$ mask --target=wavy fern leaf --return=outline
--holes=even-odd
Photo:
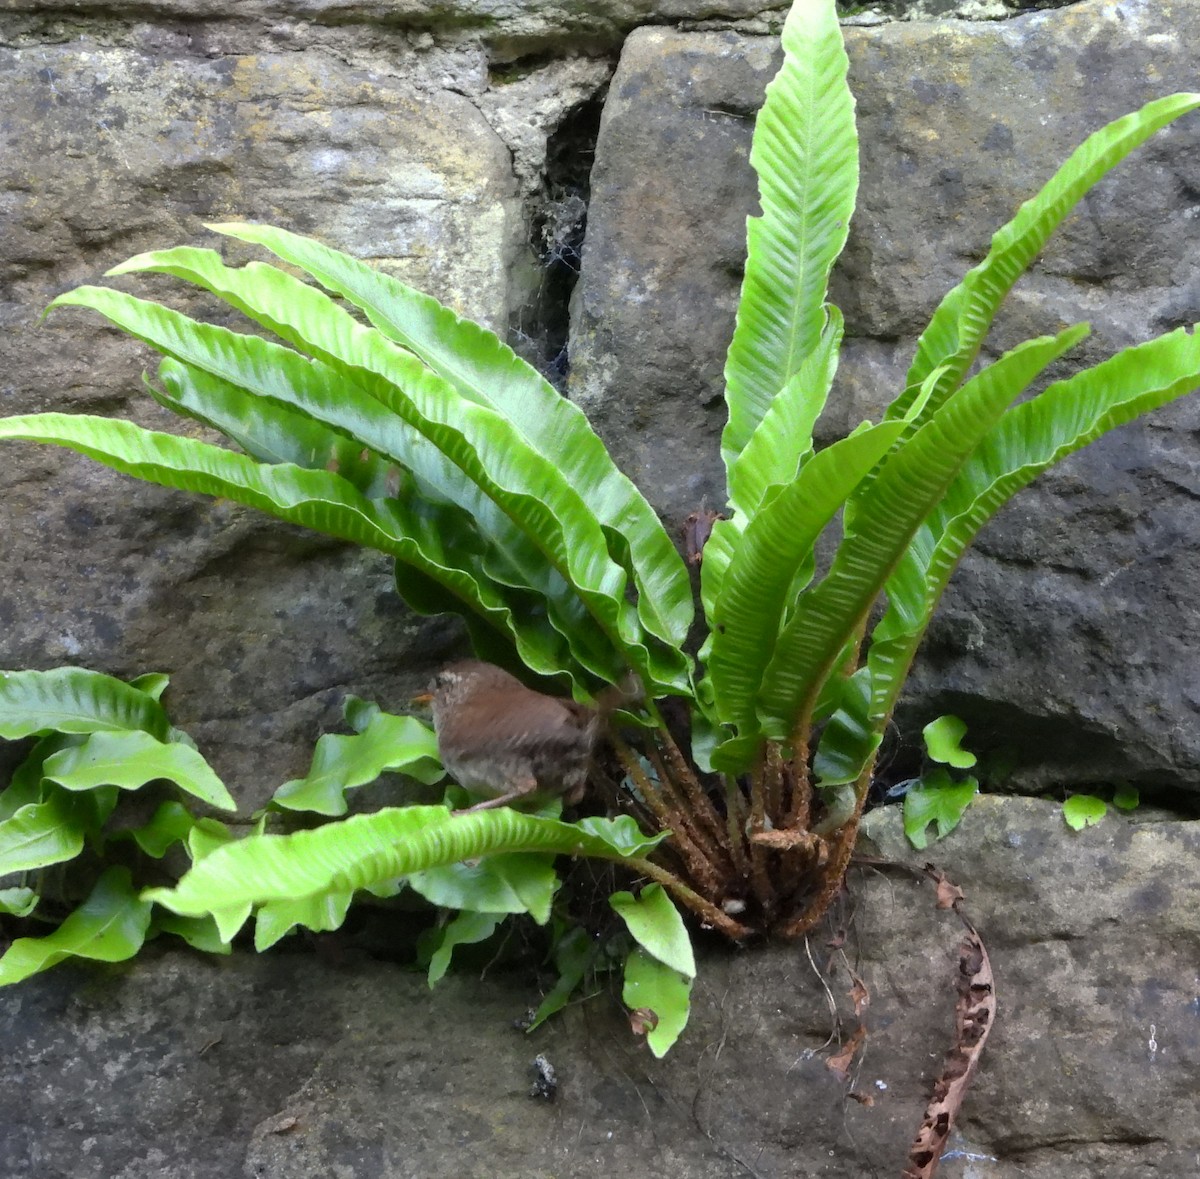
[[[1088,330],[1082,326],[1021,344],[971,380],[878,468],[870,488],[855,505],[853,520],[824,580],[804,594],[782,630],[764,675],[759,704],[764,731],[775,740],[788,740],[799,718],[809,715],[848,638],[860,631],[875,600],[925,518],[934,510],[963,464],[1003,414],[1005,408],[1046,365],[1076,343]]]
[[[689,1017],[692,979],[660,961],[639,946],[630,953],[625,965],[622,1002],[638,1016],[638,1021],[646,1030],[646,1040],[653,1054],[658,1058],[664,1056],[682,1034]]]
[[[609,899],[610,905],[622,919],[634,940],[650,955],[673,970],[690,979],[696,976],[696,964],[690,938],[678,909],[662,886],[656,883],[645,886],[636,897],[632,893],[623,891],[612,894]]]
[[[809,560],[818,537],[865,474],[881,460],[900,433],[903,423],[882,423],[851,435],[821,451],[807,462],[793,482],[776,490],[750,521],[726,573],[711,616],[713,635],[708,662],[718,719],[737,726],[742,737],[757,732],[756,699],[786,611],[794,604],[796,573]],[[744,769],[717,761],[713,762],[726,770]]]
[[[385,772],[402,772],[426,783],[437,782],[443,775],[434,731],[415,717],[390,715],[373,706],[361,731],[353,735],[326,734],[318,740],[309,772],[304,778],[285,782],[273,795],[272,802],[285,809],[337,816],[347,813],[345,791],[374,781]]]
[[[137,789],[151,781],[161,779],[172,781],[186,792],[219,809],[236,811],[237,805],[224,785],[201,755],[187,744],[160,742],[144,731],[95,733],[82,743],[56,753],[43,766],[43,775],[70,791],[85,791],[109,784],[128,790]]]
[[[48,731],[81,734],[111,731],[141,730],[165,741],[172,732],[168,716],[153,696],[110,676],[76,667],[61,667],[47,671],[0,672],[0,738],[17,739]],[[18,436],[19,424],[33,418],[0,419],[0,437]],[[10,423],[18,423],[13,434],[9,435]]]
[[[75,858],[83,849],[86,825],[78,807],[60,793],[55,793],[43,802],[29,803],[17,809],[11,816],[0,823],[0,878],[14,873],[38,869]]]
[[[504,914],[462,911],[434,934],[436,943],[427,947],[428,959],[427,984],[432,988],[447,973],[454,949],[458,946],[476,944],[487,940],[504,920]]]
[[[529,913],[539,925],[549,921],[552,901],[559,884],[552,853],[508,853],[488,856],[477,861],[439,865],[409,875],[406,880],[412,888],[432,903],[441,907],[473,912],[506,914]]]
[[[613,820],[587,819],[571,824],[506,808],[454,816],[446,807],[414,806],[388,809],[286,836],[270,835],[241,840],[217,848],[198,861],[173,889],[151,889],[145,896],[183,915],[195,915],[275,900],[293,900],[337,890],[355,890],[444,865],[498,853],[533,852],[589,856],[618,860],[640,857],[666,836],[645,837],[628,815]]]
[[[585,416],[491,332],[418,291],[352,257],[307,238],[268,226],[228,223],[208,226],[217,232],[264,246],[284,261],[304,270],[323,285],[356,305],[377,329],[421,358],[425,364],[452,383],[464,397],[502,413],[540,454],[554,462],[605,528],[624,537],[624,546],[610,546],[610,554],[629,569],[638,590],[638,611],[648,631],[675,648],[686,638],[693,611],[687,571],[653,510],[631,481],[615,467]]]
[[[737,518],[751,519],[767,498],[771,488],[792,482],[813,450],[812,430],[829,394],[837,368],[838,356],[844,330],[842,316],[836,307],[830,305],[826,308],[828,319],[816,344],[775,397],[742,451],[728,469],[729,502]]]
[[[293,900],[278,900],[267,902],[258,909],[255,919],[255,949],[261,953],[280,940],[298,926],[317,932],[329,932],[340,928],[345,920],[353,894],[348,890],[333,890]]]
[[[873,679],[872,713],[877,719],[889,715],[929,619],[962,554],[984,524],[1019,490],[1050,466],[1114,428],[1150,410],[1194,391],[1200,384],[1200,335],[1182,328],[1125,351],[1066,380],[1052,384],[1038,396],[1009,409],[950,486],[927,531],[911,547],[888,588],[889,608],[874,631],[870,661]]]
[[[243,503],[284,520],[382,551],[419,568],[503,636],[509,637],[529,666],[551,676],[571,664],[562,639],[543,619],[515,616],[502,591],[485,574],[467,572],[456,562],[439,563],[443,540],[422,519],[419,504],[408,509],[394,501],[369,501],[338,475],[286,465],[270,466],[200,441],[146,430],[127,422],[84,415],[42,414],[0,419],[0,439],[21,439],[65,446],[120,471],[161,485],[213,495]]]
[[[854,122],[854,101],[846,81],[848,65],[833,0],[795,0],[782,30],[783,65],[766,90],[765,102],[757,118],[750,160],[758,175],[762,216],[748,219],[748,257],[736,325],[725,369],[729,420],[722,439],[722,452],[728,470],[746,445],[775,398],[819,342],[825,323],[824,309],[829,274],[846,241],[858,183],[857,135]]]
[[[889,417],[904,416],[918,389],[935,368],[946,366],[925,416],[932,412],[961,381],[970,367],[1004,297],[1047,242],[1053,231],[1102,177],[1153,134],[1182,115],[1200,106],[1200,94],[1181,93],[1159,99],[1095,132],[1080,145],[1034,198],[1022,204],[1015,217],[994,234],[988,255],[942,301],[921,338],[906,383],[906,389],[889,410]]]
[[[106,870],[85,902],[67,918],[57,930],[43,938],[17,938],[0,959],[0,986],[12,985],[71,957],[110,962],[123,961],[135,955],[143,943],[150,923],[151,905],[139,898],[133,889],[128,868],[115,866]]]
[[[335,399],[325,396],[320,407],[305,403],[304,411],[339,428],[400,465],[411,467],[423,453],[440,469],[458,468],[436,488],[449,497],[470,487],[511,522],[584,605],[591,619],[583,624],[559,625],[579,659],[598,677],[615,682],[627,662],[650,684],[666,688],[686,685],[687,660],[679,651],[647,646],[634,605],[625,598],[625,571],[612,561],[599,523],[552,463],[533,450],[500,414],[466,400],[447,382],[374,329],[365,328],[320,291],[266,264],[228,269],[212,251],[172,250],[171,272],[185,272],[290,341],[305,348],[343,376]],[[158,305],[103,288],[83,287],[62,296],[51,305],[86,305],[168,355],[244,386],[244,357],[265,354],[264,342],[200,324]],[[285,378],[259,362],[256,380],[272,383],[282,400],[297,401]],[[142,258],[142,269],[154,264]]]

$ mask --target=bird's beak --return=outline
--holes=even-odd
[[[433,693],[429,692],[425,692],[414,696],[410,700],[410,705],[418,707],[426,707],[431,704],[433,697]]]

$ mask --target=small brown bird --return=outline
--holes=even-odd
[[[415,698],[414,703],[430,702],[441,760],[452,777],[469,792],[489,796],[467,811],[488,809],[530,797],[563,795],[568,805],[578,802],[584,793],[594,747],[608,714],[630,694],[621,688],[605,693],[596,708],[536,692],[499,667],[478,660],[464,660],[447,666],[435,676],[429,692]]]

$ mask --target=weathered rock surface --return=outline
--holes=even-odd
[[[779,27],[787,0],[517,0],[250,0],[242,0],[233,12],[224,0],[61,0],[6,0],[4,8],[28,19],[43,20],[47,16],[67,21],[98,15],[111,19],[170,21],[224,20],[253,21],[263,25],[378,26],[452,41],[462,35],[486,42],[500,59],[512,60],[552,47],[562,50],[582,44],[614,48],[630,30],[640,25],[685,21],[722,23],[747,22],[757,32]]]
[[[906,20],[926,20],[944,18],[972,20],[998,20],[1038,9],[1065,7],[1076,0],[881,0],[867,7],[846,5],[844,11],[857,17],[867,14]],[[844,10],[839,4],[839,12]]]
[[[788,0],[241,0],[235,12],[221,0],[5,0],[4,9],[27,18],[72,20],[97,15],[121,19],[253,21],[277,28],[309,23],[334,27],[381,26],[451,40],[464,34],[484,41],[499,58],[513,60],[544,48],[572,45],[612,46],[640,25],[677,24],[704,28],[737,27],[748,33],[778,32]],[[838,0],[839,11],[853,23],[878,23],[893,19],[920,20],[951,17],[972,20],[999,20],[1030,9],[1061,7],[1074,0],[880,0],[866,7],[851,0]]]
[[[731,952],[712,946],[703,954],[691,1026],[661,1063],[636,1046],[614,1001],[602,995],[527,1038],[509,1025],[538,996],[532,980],[516,975],[452,976],[430,994],[420,976],[352,955],[339,965],[287,950],[210,962],[165,949],[123,968],[63,968],[0,994],[0,1173],[12,1179],[328,1179],[558,1179],[611,1174],[702,1178],[897,1175],[950,1036],[958,922],[933,908],[931,887],[902,874],[854,872],[846,954],[869,988],[867,1052],[851,1083],[873,1106],[852,1102],[825,1064],[834,1028],[825,989],[802,945]],[[918,865],[931,857],[967,892],[967,909],[990,949],[1000,1013],[941,1174],[951,1179],[1115,1179],[1146,1175],[1185,1179],[1200,1168],[1200,1132],[1193,1112],[1200,1079],[1200,997],[1195,976],[1200,929],[1200,823],[1112,818],[1077,835],[1067,830],[1052,803],[982,798],[950,838],[921,854],[905,846],[895,810],[872,815],[867,827],[883,853]],[[842,1041],[855,1029],[843,956],[817,936],[809,949],[839,1005]],[[544,1052],[559,1073],[556,1104],[530,1099],[531,1059]]]
[[[1012,746],[1025,782],[1134,779],[1200,785],[1200,624],[1190,590],[1200,576],[1199,402],[1192,398],[1106,438],[1024,492],[985,533],[951,587],[910,690],[909,720],[956,710],[981,748]],[[828,439],[881,408],[900,386],[917,336],[944,292],[986,251],[990,236],[1090,131],[1158,96],[1192,87],[1200,39],[1200,6],[1195,0],[1090,2],[998,23],[894,24],[847,31],[864,164],[859,208],[832,295],[846,313],[848,341],[823,436]],[[668,514],[679,520],[704,497],[715,508],[722,502],[718,439],[724,417],[721,370],[740,283],[745,216],[755,207],[754,179],[747,162],[754,114],[775,64],[770,40],[654,28],[630,37],[611,87],[599,138],[582,272],[574,304],[571,393],[586,407],[620,460]],[[988,345],[988,355],[1078,320],[1091,320],[1095,334],[1078,352],[1076,366],[1200,317],[1200,256],[1196,226],[1200,122],[1195,116],[1161,134],[1093,191],[1015,292]]]

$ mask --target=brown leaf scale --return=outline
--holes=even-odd
[[[797,829],[776,829],[755,832],[750,837],[751,843],[777,850],[790,850],[798,848],[809,850],[815,848],[819,849],[823,846],[820,837],[809,832]]]

